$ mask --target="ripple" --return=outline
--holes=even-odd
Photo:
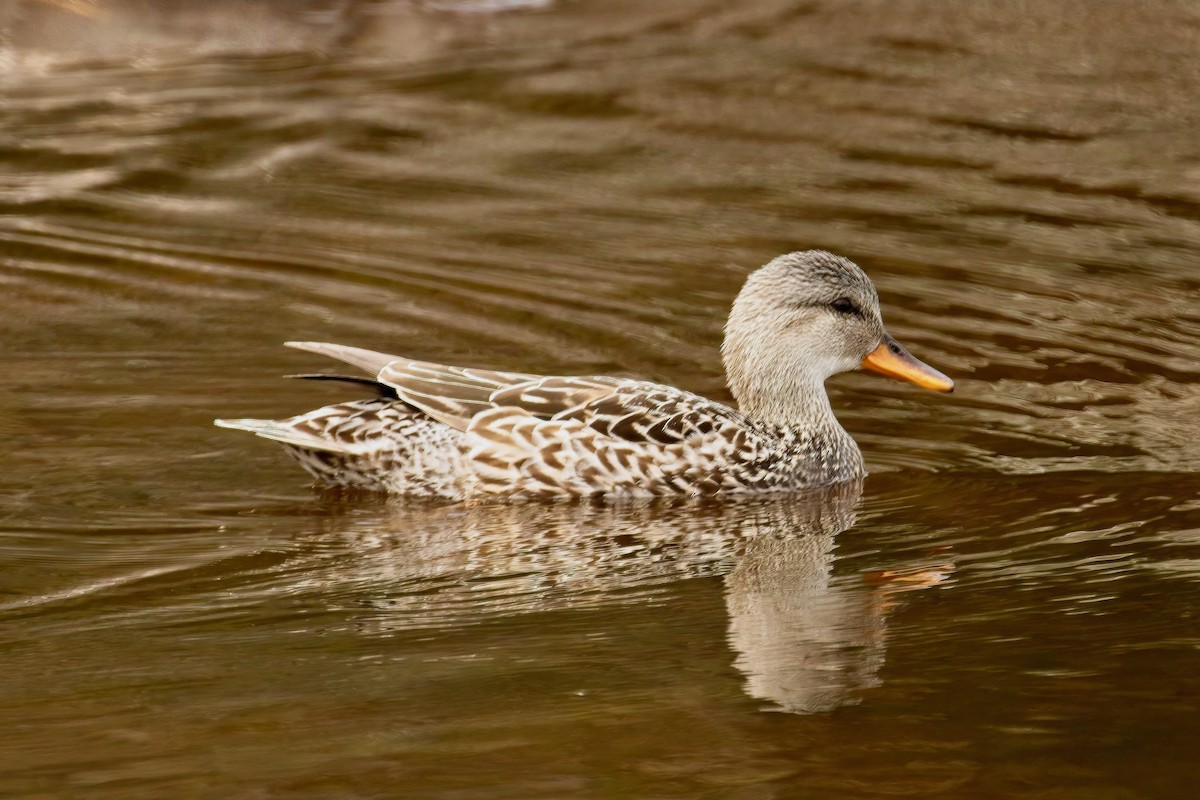
[[[4,530],[6,679],[2,793],[50,797],[67,781],[97,796],[364,794],[401,782],[415,794],[612,795],[700,797],[721,787],[776,795],[926,793],[983,786],[996,795],[1189,795],[1196,726],[1197,444],[1200,386],[1195,12],[1167,3],[971,4],[950,15],[938,3],[872,4],[868,26],[858,5],[785,0],[553,3],[537,8],[459,3],[219,0],[169,15],[144,3],[19,0],[0,7],[0,263]],[[718,351],[726,311],[747,272],[780,252],[815,246],[851,255],[876,279],[890,330],[959,383],[947,398],[864,374],[830,380],[834,404],[870,460],[864,499],[806,508],[794,498],[726,505],[440,507],[313,492],[282,452],[213,431],[213,416],[284,415],[345,398],[345,389],[277,380],[318,366],[280,341],[316,338],[501,369],[640,375],[727,399]]]

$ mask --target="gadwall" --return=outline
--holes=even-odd
[[[289,341],[286,346],[326,355],[366,370],[374,380],[312,375],[370,386],[379,396],[325,407],[281,421],[250,419],[216,420],[218,426],[248,431],[281,444],[322,484],[448,499],[595,496],[711,495],[798,489],[858,479],[865,475],[861,451],[833,414],[824,386],[827,377],[862,367],[936,391],[952,391],[952,380],[910,355],[883,327],[877,293],[865,273],[851,261],[821,250],[783,254],[750,275],[734,303],[724,331],[723,360],[737,409],[670,386],[616,377],[553,377],[433,364],[344,345]]]

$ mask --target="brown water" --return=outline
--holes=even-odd
[[[1186,2],[719,2],[343,2],[11,0],[0,9],[0,433],[6,446],[0,490],[0,796],[109,798],[1169,798],[1194,796],[1200,713],[1200,10]],[[860,261],[876,280],[893,333],[960,382],[948,398],[862,374],[830,381],[835,406],[868,455],[871,478],[827,495],[729,505],[531,506],[469,509],[317,494],[274,445],[210,427],[212,417],[283,416],[354,395],[343,388],[287,383],[278,376],[328,365],[278,345],[286,339],[326,339],[455,363],[549,372],[637,374],[726,398],[716,349],[727,305],[749,269],[790,248],[825,247]]]

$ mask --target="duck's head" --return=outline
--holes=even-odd
[[[886,331],[880,313],[878,295],[865,273],[849,260],[818,249],[782,255],[750,275],[734,303],[726,328],[723,355],[730,386],[743,411],[754,417],[789,424],[802,423],[810,415],[829,411],[822,384],[829,376],[863,367],[935,391],[952,391],[953,381],[911,355]]]

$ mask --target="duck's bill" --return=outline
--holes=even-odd
[[[861,367],[887,376],[907,381],[929,390],[944,392],[953,391],[954,383],[950,378],[914,357],[889,334],[885,334],[881,344],[862,361]]]

